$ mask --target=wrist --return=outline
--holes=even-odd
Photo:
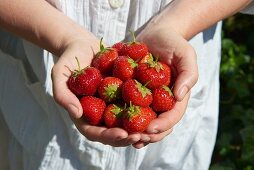
[[[200,32],[208,28],[227,17],[233,15],[250,3],[250,0],[243,0],[233,3],[229,0],[215,0],[211,1],[203,0],[179,0],[177,1],[172,1],[157,17],[158,23],[162,24],[166,27],[173,29],[181,35],[187,40],[191,39],[194,36]]]
[[[60,33],[59,37],[61,37],[61,39],[58,45],[56,50],[56,54],[59,56],[72,44],[78,41],[85,41],[89,42],[90,40],[93,41],[96,39],[91,33],[81,26],[77,24],[75,24],[68,28],[64,28],[66,29],[61,33]]]
[[[175,32],[180,35],[185,39],[188,40],[190,39],[198,33],[198,28],[193,24],[189,21],[193,21],[192,18],[187,15],[183,14],[179,11],[174,8],[173,5],[168,5],[163,11],[153,18],[149,24],[155,26],[159,27],[162,29],[170,30]]]

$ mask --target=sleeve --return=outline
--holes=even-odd
[[[254,1],[252,1],[248,6],[241,11],[240,10],[241,13],[250,14],[254,15]]]

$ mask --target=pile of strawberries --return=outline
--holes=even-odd
[[[92,61],[91,66],[81,69],[77,57],[78,69],[73,71],[67,83],[69,88],[80,100],[83,110],[83,118],[92,125],[102,126],[103,124],[109,128],[116,127],[121,127],[130,133],[139,132],[144,132],[152,120],[156,118],[159,113],[171,110],[174,106],[176,101],[169,87],[171,83],[171,70],[169,66],[156,58],[155,59],[149,51],[146,44],[135,41],[135,37],[133,35],[133,41],[127,43],[119,42],[110,47],[105,48],[102,43],[102,38],[100,44],[100,51],[94,57]]]

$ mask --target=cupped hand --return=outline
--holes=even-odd
[[[149,143],[157,142],[161,140],[170,133],[172,132],[174,125],[178,123],[181,119],[187,107],[191,89],[194,86],[198,79],[198,69],[195,50],[193,48],[184,37],[173,28],[171,28],[162,24],[151,22],[138,34],[137,39],[139,41],[146,43],[148,47],[150,52],[155,56],[166,63],[171,66],[174,79],[173,89],[173,93],[177,101],[174,108],[171,110],[160,114],[157,119],[153,120],[150,124],[145,134],[141,134],[141,140],[133,145],[135,148],[140,148],[146,144]]]
[[[82,116],[83,114],[83,110],[78,98],[71,92],[67,86],[67,81],[72,71],[78,68],[77,62],[75,58],[76,57],[78,58],[81,68],[89,66],[95,53],[99,52],[99,40],[90,33],[82,38],[80,37],[75,39],[71,41],[66,45],[64,45],[63,51],[61,55],[56,63],[52,69],[53,94],[55,101],[63,107],[68,111],[71,118],[77,128],[88,140],[101,142],[101,143],[113,146],[127,146],[135,143],[140,140],[141,134],[133,134],[129,135],[125,130],[118,128],[110,128],[110,129],[103,127],[89,125]]]

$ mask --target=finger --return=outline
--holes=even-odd
[[[190,91],[181,102],[176,102],[176,103],[172,110],[162,113],[154,120],[151,122],[147,130],[147,133],[151,134],[155,134],[164,132],[170,129],[177,123],[180,121],[186,109],[188,101],[190,95]]]
[[[119,128],[115,128],[107,129],[106,127],[98,126],[94,126],[89,124],[85,121],[83,117],[79,119],[76,119],[72,118],[73,121],[77,128],[80,132],[82,134],[89,140],[92,141],[97,141],[106,144],[111,143],[108,141],[115,141],[124,139],[128,137],[128,133],[125,131]]]
[[[138,142],[139,140],[140,142],[141,137],[140,139],[140,134],[136,133],[137,134],[131,134],[126,138],[119,141],[116,141],[114,146],[128,146]],[[113,146],[112,144],[111,146]]]
[[[52,72],[53,92],[53,94],[55,101],[66,109],[72,117],[76,118],[80,118],[82,115],[82,111],[83,113],[82,107],[78,99],[69,89],[67,85],[68,77],[69,77],[71,73],[69,69],[68,71],[68,68],[61,65],[63,67],[60,67],[57,65],[53,67]]]
[[[150,143],[146,142],[138,141],[138,142],[133,144],[132,146],[137,149],[140,149],[148,145]]]
[[[137,133],[128,135],[128,133],[122,129],[120,128],[111,128],[104,130],[99,137],[99,139],[98,141],[102,143],[116,147],[119,147],[128,146],[134,143],[135,143],[140,140],[140,134]],[[117,135],[118,132],[118,134],[122,133],[122,135],[121,136]],[[124,132],[124,137],[123,135]]]
[[[133,144],[132,146],[137,149],[140,149],[146,146],[150,143],[160,142],[158,141],[160,141],[168,135],[173,131],[173,128],[169,129],[167,131],[157,134],[144,134],[143,137],[144,139],[148,139],[149,137],[149,140],[142,140],[142,139],[139,141]]]
[[[184,49],[180,49],[180,52],[175,52],[173,62],[172,60],[172,65],[174,68],[176,72],[176,79],[174,85],[173,92],[175,97],[178,101],[182,101],[184,97],[196,83],[198,79],[198,68],[197,63],[196,54],[193,48],[188,44],[186,44]]]
[[[88,140],[93,141],[101,142],[101,143],[109,145],[116,147],[123,146],[127,146],[132,144],[135,143],[140,140],[140,134],[134,134],[128,135],[128,133],[124,130],[120,128],[110,128],[95,126],[90,125],[82,118],[80,119],[72,119],[74,123],[78,129]]]
[[[140,133],[140,140],[132,144],[133,147],[137,149],[139,149],[143,147],[150,142],[151,138],[150,140],[150,135],[146,133],[142,133],[141,135]]]
[[[153,134],[151,134],[149,135],[150,139],[149,143],[153,143],[161,141],[163,139],[173,131],[173,128],[171,128],[161,133]]]

